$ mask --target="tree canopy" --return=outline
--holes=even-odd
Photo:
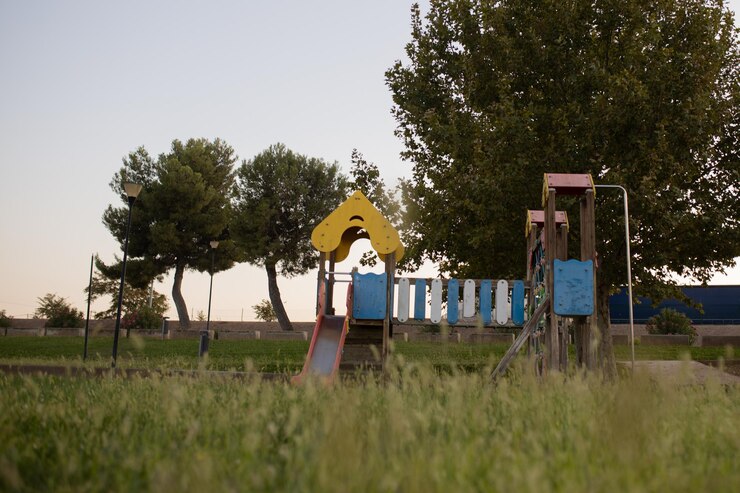
[[[210,240],[221,240],[215,256],[215,271],[227,270],[238,257],[233,241],[227,236],[230,211],[229,194],[234,182],[233,166],[237,159],[232,148],[222,140],[191,139],[184,143],[175,139],[169,152],[160,154],[155,161],[142,146],[123,159],[123,166],[111,182],[111,188],[121,196],[124,206],[118,207],[109,206],[103,215],[103,222],[122,245],[124,240],[128,207],[122,184],[127,181],[141,183],[143,188],[133,207],[127,266],[127,279],[134,287],[144,287],[155,277],[174,269],[173,299],[181,326],[188,329],[190,320],[181,289],[184,272],[189,269],[203,272],[211,269]]]
[[[79,328],[83,326],[84,317],[83,313],[75,308],[64,298],[48,292],[45,296],[38,298],[39,307],[34,311],[36,316],[48,319],[44,327],[61,328]]]
[[[351,179],[350,188],[362,191],[365,196],[395,227],[399,227],[403,219],[401,204],[396,195],[397,190],[389,189],[381,177],[377,165],[366,160],[363,155],[357,149],[353,149],[351,156],[351,164],[350,175]],[[371,250],[363,253],[359,264],[374,266],[377,262],[377,255]]]
[[[525,210],[540,208],[543,172],[591,173],[597,183],[622,184],[629,191],[633,248],[633,273],[639,292],[658,299],[671,293],[671,275],[691,276],[702,282],[740,256],[740,175],[738,131],[740,108],[738,39],[733,17],[721,1],[683,0],[607,0],[541,1],[431,0],[429,11],[423,18],[417,5],[412,8],[412,41],[405,47],[409,62],[398,62],[385,74],[394,99],[398,134],[405,144],[404,157],[414,163],[413,177],[407,187],[406,257],[417,264],[426,258],[439,262],[442,271],[473,277],[523,276]],[[599,257],[599,307],[602,323],[608,320],[608,293],[627,278],[621,202],[617,194],[597,193],[597,237]]]
[[[283,331],[293,329],[285,311],[277,282],[277,273],[288,277],[303,274],[318,264],[318,254],[311,244],[310,238],[313,228],[337,206],[344,200],[347,192],[347,179],[340,172],[337,164],[328,164],[324,160],[295,153],[282,144],[276,144],[249,160],[245,160],[237,171],[233,205],[234,215],[231,231],[243,258],[249,263],[264,267],[267,273],[270,301]]]
[[[96,312],[94,316],[97,319],[114,318],[117,312],[120,277],[120,263],[113,266],[106,266],[97,255],[95,261],[96,268],[92,281],[92,291],[91,300],[94,301],[102,297],[109,296],[110,302],[107,310]],[[169,307],[165,295],[147,287],[137,287],[126,281],[122,302],[122,310],[124,314],[136,311],[141,308],[149,305],[151,292],[152,312],[161,318]],[[85,287],[84,292],[88,293],[90,287]]]

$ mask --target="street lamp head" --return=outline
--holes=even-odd
[[[129,205],[132,205],[141,191],[142,189],[142,185],[137,183],[125,182],[123,185],[124,190],[128,198]]]
[[[219,241],[217,240],[213,240],[209,242],[212,249],[216,249],[218,247],[219,243]]]

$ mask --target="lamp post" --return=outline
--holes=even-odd
[[[208,304],[207,323],[205,331],[201,331],[200,338],[199,353],[199,357],[201,357],[208,352],[209,340],[210,317],[211,311],[212,288],[213,282],[213,277],[215,266],[215,251],[219,244],[218,240],[212,240],[210,243],[212,260],[210,272],[210,278],[209,297]]]
[[[633,308],[632,280],[631,265],[630,235],[629,228],[629,219],[628,198],[626,189],[619,185],[595,185],[596,188],[605,188],[618,189],[622,191],[623,197],[625,232],[626,247],[627,267],[628,287],[629,309],[630,340],[631,348],[631,365],[634,374],[635,356],[634,321]]]
[[[118,343],[120,328],[121,314],[124,285],[126,267],[128,243],[130,231],[132,210],[134,203],[142,188],[141,184],[127,182],[123,184],[123,187],[128,199],[129,208],[124,246],[124,251],[122,263],[121,274],[117,307],[117,313],[114,334],[111,367],[115,368],[116,366]]]
[[[89,280],[88,293],[87,310],[86,321],[84,331],[84,341],[83,360],[87,360],[88,350],[89,328],[91,298],[92,290],[93,273],[94,259],[94,255],[91,255],[91,263]]]

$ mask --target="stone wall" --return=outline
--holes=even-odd
[[[428,341],[472,343],[493,343],[510,344],[514,337],[511,329],[501,329],[466,327],[449,327],[446,334],[430,332],[429,328],[421,325],[407,325],[399,324],[394,326],[394,340],[399,341]],[[310,340],[315,322],[293,322],[295,333],[281,332],[278,322],[267,322],[249,321],[243,322],[221,321],[210,321],[211,338],[231,340],[246,339],[281,340],[291,339]],[[70,329],[44,328],[46,319],[12,319],[12,328],[0,329],[0,336],[84,336],[84,329]],[[723,345],[730,344],[740,348],[740,325],[696,325],[699,336],[693,345]],[[168,338],[197,338],[201,330],[205,329],[207,322],[191,321],[191,330],[181,331],[177,320],[168,320]],[[683,339],[665,335],[659,342],[654,342],[656,336],[648,336],[644,324],[635,324],[635,338],[646,344],[658,343],[685,344]],[[90,336],[112,336],[115,324],[114,319],[90,320]],[[629,324],[616,324],[611,327],[614,344],[629,344]],[[137,334],[146,337],[161,337],[161,329],[150,331],[136,331]]]

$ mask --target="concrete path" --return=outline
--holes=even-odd
[[[29,374],[74,377],[117,377],[130,378],[137,377],[146,378],[154,376],[164,377],[171,376],[225,378],[247,379],[254,378],[265,380],[288,381],[290,375],[279,373],[239,372],[235,371],[195,370],[161,369],[119,368],[115,369],[96,367],[86,367],[38,364],[0,364],[0,373],[11,374]]]
[[[730,385],[728,384],[740,385],[740,377],[719,370],[719,369],[694,361],[635,361],[635,372],[638,374],[642,373],[664,381],[671,381],[681,384],[690,384],[697,383],[702,384],[710,380],[716,381],[721,384]],[[631,367],[631,363],[627,362],[619,362],[628,369]]]

